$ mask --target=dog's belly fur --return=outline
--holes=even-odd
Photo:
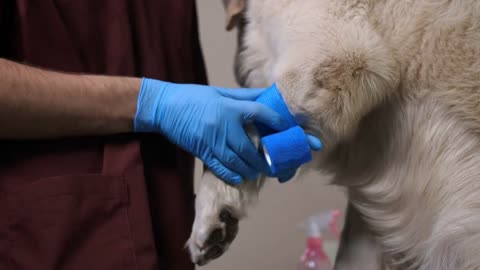
[[[480,269],[480,259],[478,255],[480,248],[480,140],[478,129],[480,122],[480,4],[476,1],[378,1],[384,3],[375,8],[370,19],[393,52],[401,70],[401,80],[397,91],[391,99],[377,108],[361,121],[354,139],[344,145],[340,144],[328,161],[334,168],[337,183],[348,187],[349,201],[360,214],[381,250],[381,262],[379,267],[389,269]],[[403,10],[394,17],[392,10]],[[407,16],[413,13],[417,16]]]
[[[346,186],[350,206],[335,269],[417,269],[421,270],[480,269],[480,176],[480,1],[468,0],[250,0],[246,14],[250,23],[246,26],[238,59],[237,75],[247,86],[264,87],[276,81],[292,112],[307,117],[304,127],[320,136],[326,146],[307,168],[329,171],[334,175],[334,184]],[[238,218],[242,218],[249,203],[242,198],[253,198],[262,186],[228,187],[219,180],[215,181],[207,174],[205,185],[216,198],[212,206],[212,199],[197,199],[197,218],[189,244],[194,258],[208,257],[191,243],[204,247],[213,218],[205,218],[205,208],[212,214],[227,208]]]
[[[480,260],[476,254],[480,248],[480,151],[480,140],[477,134],[472,133],[461,122],[449,115],[444,107],[428,97],[393,103],[377,109],[363,121],[355,138],[346,145],[340,145],[328,162],[336,172],[335,184],[347,186],[349,201],[360,215],[368,230],[363,232],[373,237],[380,251],[378,269],[382,265],[387,269],[461,269],[477,269],[480,265]],[[357,226],[354,220],[350,226]],[[357,248],[353,252],[363,252]]]

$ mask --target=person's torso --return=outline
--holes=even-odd
[[[117,252],[122,264],[99,264],[89,269],[109,269],[113,267],[128,269],[155,264],[147,251],[152,248],[148,234],[153,235],[161,266],[178,269],[192,269],[183,245],[189,232],[193,214],[193,198],[192,181],[193,159],[166,141],[163,137],[154,135],[116,135],[105,137],[76,138],[36,141],[0,141],[0,201],[6,201],[0,212],[10,213],[8,221],[1,216],[0,229],[0,268],[5,269],[13,261],[21,268],[35,265],[36,269],[45,269],[37,263],[40,257],[58,262],[60,254],[69,251],[64,245],[71,240],[75,227],[94,231],[98,229],[99,218],[109,213],[113,216],[105,222],[105,229],[114,232],[121,230],[114,237],[130,239],[122,242],[103,237],[85,242],[84,252],[79,255],[105,257]],[[205,69],[198,39],[195,0],[5,0],[0,2],[0,57],[58,71],[131,76],[142,76],[178,82],[206,83]],[[68,217],[66,212],[83,210],[78,219]],[[101,247],[100,240],[113,243],[104,247],[113,250],[107,254]],[[34,228],[32,224],[55,228],[49,232]],[[43,245],[27,242],[49,240],[50,245]],[[29,256],[37,252],[37,257],[27,259],[17,256]],[[34,222],[22,222],[25,217],[32,218]],[[74,264],[60,269],[77,269]],[[67,224],[61,219],[70,220],[72,224]],[[22,228],[23,233],[11,229]],[[26,239],[25,232],[33,235]],[[4,237],[12,240],[3,243]],[[91,219],[91,224],[84,223]]]

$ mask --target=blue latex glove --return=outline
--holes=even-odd
[[[265,124],[276,130],[286,129],[286,124],[281,116],[269,108],[253,101],[263,90],[238,89],[232,90],[200,85],[186,84],[177,84],[149,79],[143,79],[138,99],[137,112],[134,122],[135,132],[158,132],[164,135],[174,143],[198,157],[221,179],[234,184],[242,183],[242,177],[250,179],[257,179],[259,173],[268,173],[268,165],[244,131],[243,125],[252,121],[257,121]]]
[[[254,101],[265,89],[226,89],[208,86],[191,84],[178,84],[144,78],[142,83],[138,99],[137,111],[134,121],[135,132],[157,132],[162,134],[174,143],[201,159],[205,164],[216,176],[229,183],[238,184],[242,182],[242,178],[257,179],[260,172],[266,174],[270,171],[268,165],[244,131],[243,125],[254,121],[262,123],[275,130],[280,131],[288,127],[286,121],[277,113],[271,109]]]

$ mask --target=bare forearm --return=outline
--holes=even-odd
[[[70,136],[97,135],[131,132],[136,108],[136,103],[141,80],[137,78],[65,74],[38,69],[0,59],[0,138],[6,139],[41,138],[52,138]]]

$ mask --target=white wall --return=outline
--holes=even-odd
[[[320,175],[310,174],[303,178],[284,184],[279,184],[273,179],[269,181],[261,194],[259,205],[252,210],[249,217],[240,223],[240,232],[228,252],[212,263],[199,269],[212,270],[242,270],[246,269],[255,270],[294,270],[298,259],[304,248],[304,236],[302,231],[297,227],[298,223],[311,214],[335,208],[343,209],[345,204],[344,196],[340,189],[325,185],[326,179]],[[228,87],[237,87],[233,75],[233,61],[236,33],[224,31],[224,14],[221,0],[197,0],[200,24],[201,38],[209,76],[211,84]],[[199,174],[197,169],[197,181]]]

